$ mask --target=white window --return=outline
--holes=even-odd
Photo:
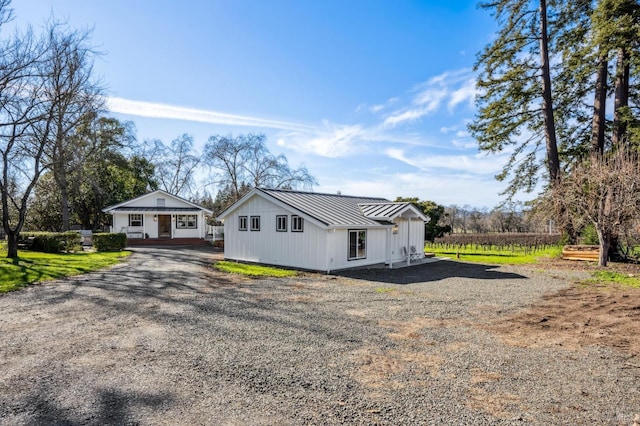
[[[197,215],[177,215],[176,223],[176,227],[180,229],[196,229],[197,227]]]
[[[143,215],[141,214],[129,214],[129,226],[134,227],[139,227],[143,226]]]
[[[251,231],[260,231],[260,216],[252,216],[250,217],[251,221]]]
[[[303,218],[299,216],[293,215],[292,214],[291,221],[291,228],[292,232],[303,232]]]
[[[349,260],[361,259],[366,258],[366,230],[349,230]]]
[[[285,215],[280,215],[276,216],[276,231],[279,232],[286,232],[287,230],[287,216]]]
[[[156,206],[159,207],[165,207],[165,198],[157,198],[156,201]]]
[[[242,231],[247,231],[248,227],[247,225],[248,221],[248,220],[247,216],[239,216],[239,230]]]

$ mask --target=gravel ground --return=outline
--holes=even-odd
[[[217,424],[226,425],[351,424],[592,424],[631,425],[640,413],[640,365],[630,354],[601,346],[566,347],[561,344],[521,347],[486,326],[539,301],[543,294],[567,288],[580,272],[538,271],[525,268],[469,265],[445,261],[395,270],[359,270],[336,276],[308,274],[289,279],[248,279],[219,273],[207,267],[214,255],[206,250],[139,248],[127,263],[105,271],[35,286],[0,297],[0,414],[2,424]]]

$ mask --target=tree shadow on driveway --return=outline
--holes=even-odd
[[[393,269],[385,268],[365,268],[340,271],[333,273],[334,275],[353,279],[357,279],[392,284],[411,284],[438,281],[453,277],[486,280],[529,279],[526,276],[511,272],[500,271],[499,266],[491,265],[466,263],[446,260],[442,260],[435,262]]]

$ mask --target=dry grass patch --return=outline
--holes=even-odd
[[[569,288],[544,296],[542,301],[513,315],[498,319],[485,327],[490,331],[498,332],[506,343],[521,347],[562,346],[568,349],[576,349],[589,345],[599,345],[615,348],[639,356],[640,350],[640,290],[631,288],[601,287],[590,286]]]

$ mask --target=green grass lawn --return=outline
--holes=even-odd
[[[282,269],[278,268],[256,265],[239,263],[226,261],[219,261],[214,264],[215,268],[223,272],[232,273],[255,277],[288,277],[297,275],[296,271]]]
[[[593,278],[586,282],[590,284],[613,284],[625,287],[640,289],[640,277],[630,274],[621,272],[606,270],[593,272]]]
[[[559,257],[562,252],[562,247],[558,246],[532,252],[523,250],[499,250],[495,248],[490,249],[476,248],[472,244],[458,250],[452,249],[440,249],[433,247],[427,247],[426,251],[432,253],[439,257],[447,257],[456,259],[459,253],[459,260],[476,263],[491,264],[531,264],[536,263],[539,258],[552,258]]]
[[[131,253],[126,251],[116,252],[53,254],[25,251],[20,251],[18,259],[6,259],[6,249],[0,248],[0,293],[16,290],[31,283],[45,281],[85,273],[116,264]]]

